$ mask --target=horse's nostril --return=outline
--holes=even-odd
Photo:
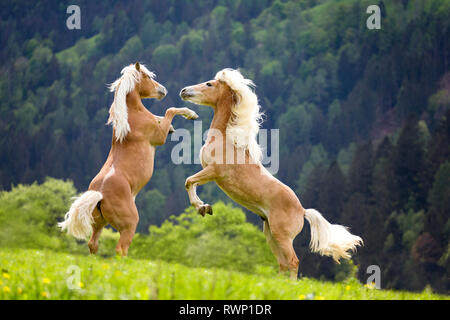
[[[192,96],[192,93],[189,89],[188,91],[188,87],[181,89],[179,96],[180,94],[180,97],[184,100],[188,99],[187,98]]]

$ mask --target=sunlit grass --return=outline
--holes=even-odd
[[[127,258],[104,258],[92,256],[78,256],[48,251],[12,249],[0,249],[0,299],[222,299],[226,300],[237,299],[292,299],[299,300],[358,299],[449,299],[448,296],[437,295],[428,290],[418,293],[382,290],[378,290],[371,286],[364,286],[354,278],[340,283],[333,283],[304,278],[298,281],[292,281],[282,276],[249,275],[237,272],[215,269],[190,268],[185,266],[154,261],[138,260]],[[76,276],[78,269],[80,277]]]

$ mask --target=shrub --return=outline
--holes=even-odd
[[[204,267],[214,267],[249,272],[253,272],[262,266],[275,268],[276,262],[267,244],[263,233],[255,226],[247,222],[244,212],[238,208],[219,202],[212,206],[215,213],[211,216],[201,217],[193,208],[189,208],[178,217],[172,216],[163,223],[161,227],[151,226],[147,237],[139,236],[135,238],[130,250],[130,255],[135,257],[144,258],[159,259],[171,262],[178,262],[189,266]]]
[[[46,178],[45,182],[40,185],[34,183],[31,185],[20,185],[13,187],[10,192],[0,192],[0,247],[7,247],[47,248],[52,249],[56,249],[61,247],[66,240],[60,235],[56,226],[57,222],[57,218],[61,217],[67,210],[70,205],[71,198],[75,195],[76,191],[72,182],[68,182],[51,178]]]

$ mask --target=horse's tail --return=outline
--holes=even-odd
[[[61,228],[61,232],[67,229],[68,234],[70,234],[76,238],[81,239],[85,239],[91,234],[92,230],[92,225],[94,221],[92,213],[99,201],[101,201],[103,197],[102,193],[95,191],[87,191],[80,196],[75,198],[75,200],[72,204],[69,211],[65,215],[65,220],[57,224]]]
[[[361,238],[350,233],[347,228],[341,225],[331,224],[315,209],[306,209],[305,216],[310,225],[311,233],[310,249],[314,252],[317,252],[322,255],[331,256],[338,264],[340,258],[347,259],[351,257],[348,251],[356,251],[357,246],[363,245],[363,241]]]

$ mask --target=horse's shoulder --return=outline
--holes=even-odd
[[[146,126],[156,125],[158,122],[158,117],[146,109],[144,107],[143,109],[133,113],[132,119],[133,120],[129,119],[130,120],[137,123],[140,123]]]

